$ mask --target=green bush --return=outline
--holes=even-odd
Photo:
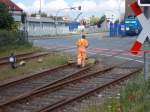
[[[13,48],[17,46],[27,45],[31,45],[27,40],[27,34],[23,32],[19,31],[16,32],[4,30],[0,30],[0,49],[9,48],[7,47],[12,48]]]
[[[138,77],[128,80],[127,85],[121,88],[120,92],[115,96],[105,99],[104,103],[100,104],[96,104],[96,109],[94,104],[90,107],[86,108],[85,111],[80,111],[83,112],[150,112],[150,79],[148,80],[144,80],[143,75],[144,77],[143,72],[136,76]]]
[[[8,8],[4,3],[0,3],[0,29],[15,30],[13,29],[16,23],[15,23],[14,19],[10,13],[9,14],[9,9]]]

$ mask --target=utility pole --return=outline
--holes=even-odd
[[[121,0],[118,0],[118,5],[119,3],[118,7],[119,19],[119,24],[121,21]]]

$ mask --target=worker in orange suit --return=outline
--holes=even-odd
[[[78,54],[77,59],[77,66],[80,67],[84,67],[85,65],[85,61],[87,57],[86,49],[88,46],[88,40],[87,40],[85,35],[82,35],[82,38],[78,39],[76,43],[77,47],[77,54],[78,52],[77,56]]]

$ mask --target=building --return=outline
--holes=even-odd
[[[20,23],[19,29],[22,30],[27,30],[29,36],[45,36],[47,35],[48,36],[57,34],[55,33],[60,34],[64,34],[69,33],[69,26],[67,26],[65,21],[62,21],[58,20],[57,22],[57,26],[56,23],[53,19],[49,18],[42,17],[40,18],[32,17],[28,17],[27,16],[25,25],[21,24]],[[6,5],[13,17],[16,22],[21,22],[21,16],[23,12],[23,10],[13,2],[10,0],[0,0],[0,3],[4,3]]]
[[[9,10],[9,11],[12,15],[13,16],[15,21],[17,22],[21,22],[21,15],[23,11],[22,9],[13,2],[10,0],[0,0],[0,3],[4,3],[7,7]]]
[[[69,33],[69,27],[65,21],[60,21],[60,20],[56,22],[56,20],[55,22],[52,18],[40,17],[42,18],[32,17],[27,17],[26,24],[27,25],[25,25],[29,36],[52,36],[57,34],[60,35]]]
[[[125,18],[129,16],[134,16],[134,15],[130,7],[130,4],[133,3],[134,0],[125,0]],[[150,8],[149,10],[149,17],[150,15]],[[143,7],[141,7],[142,9],[143,11]],[[135,1],[136,1],[137,0],[135,0]]]

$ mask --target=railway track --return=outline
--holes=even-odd
[[[36,52],[29,52],[31,53],[27,53],[16,55],[17,61],[17,62],[23,60],[27,61],[28,60],[32,59],[37,58],[48,55],[50,53],[45,52],[41,53],[43,52],[40,53]],[[4,58],[0,58],[0,66],[7,65],[9,64],[9,60],[8,62],[9,57],[2,57]]]
[[[35,53],[37,52],[30,52],[26,53],[18,54],[15,56],[18,58],[23,56],[27,56]],[[5,56],[7,57],[0,57],[0,61],[8,60],[9,56]]]
[[[40,73],[26,76],[27,77],[22,77],[15,79],[11,80],[7,80],[1,83],[0,84],[0,105],[4,104],[11,101],[14,101],[15,99],[23,97],[23,96],[31,93],[36,90],[38,90],[42,88],[44,88],[48,86],[68,79],[71,78],[78,76],[82,71],[82,75],[86,70],[86,72],[91,71],[90,66],[87,67],[82,69],[78,69],[75,65],[74,67],[74,63],[70,64],[68,64],[54,68],[55,69],[46,70]]]
[[[134,73],[140,70],[141,66],[134,63],[133,63],[129,65],[131,66],[122,65],[107,67],[102,67],[102,69],[99,68],[99,65],[93,66],[91,71],[88,68],[83,71],[79,72],[75,77],[69,78],[65,80],[58,81],[52,84],[36,90],[23,96],[2,104],[0,106],[1,112],[50,112],[58,109],[63,106],[68,104],[93,93],[102,89],[106,88],[111,85],[120,81],[130,76]]]

